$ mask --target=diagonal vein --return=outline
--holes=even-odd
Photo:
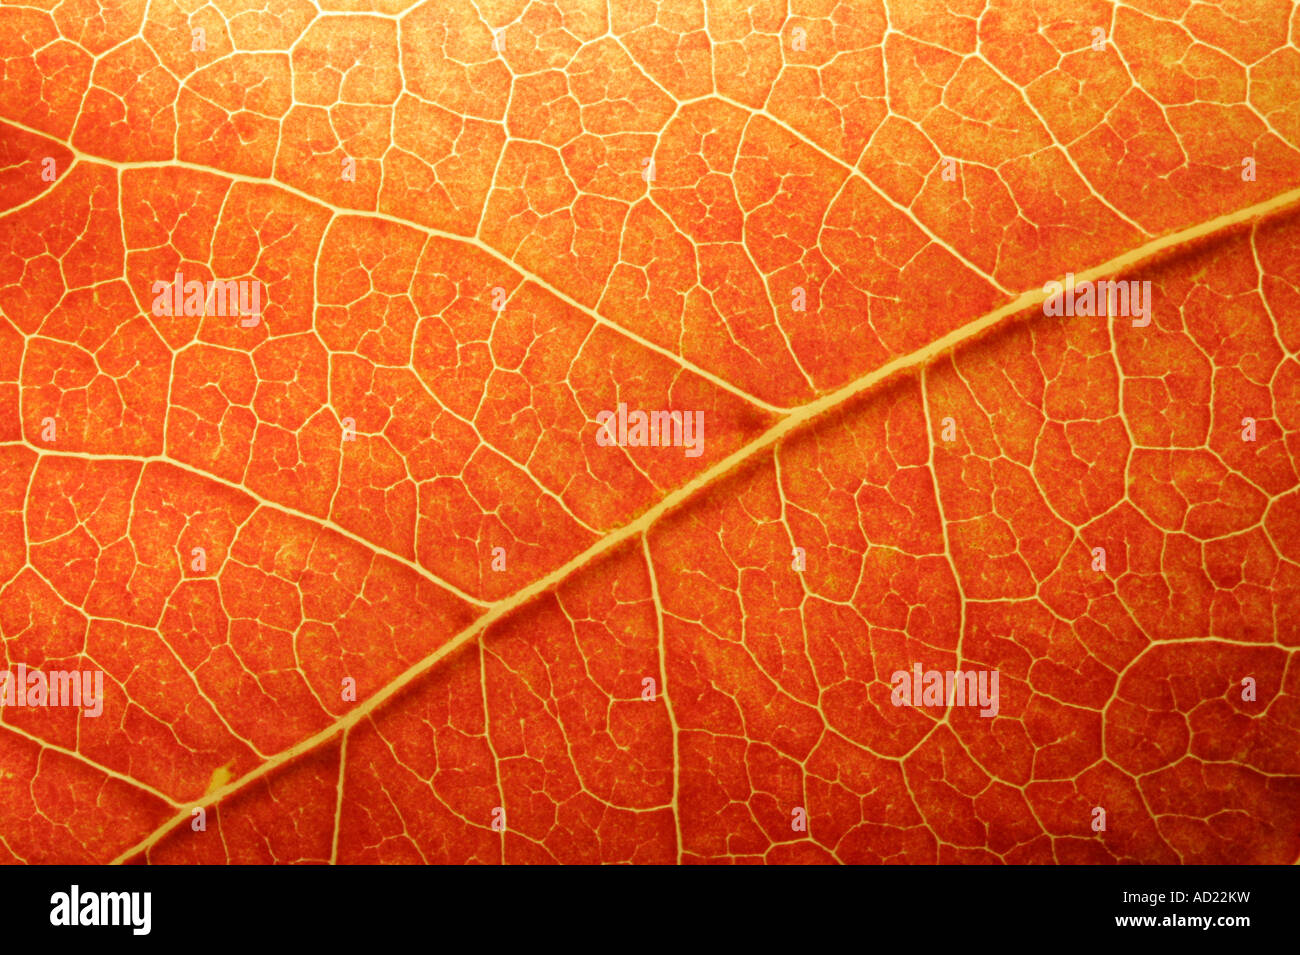
[[[673,491],[633,521],[613,531],[557,569],[494,604],[473,623],[332,724],[278,754],[255,769],[208,795],[204,803],[216,803],[357,724],[498,620],[559,584],[564,579],[636,535],[644,534],[665,515],[783,439],[894,376],[925,365],[1002,324],[1021,311],[1043,304],[1049,295],[1041,288],[1021,293],[1002,306],[954,330],[918,350],[895,359],[844,386],[790,412],[766,432]],[[1131,269],[1171,249],[1229,230],[1238,225],[1300,205],[1300,188],[1295,188],[1258,203],[1148,242],[1106,262],[1075,275],[1076,284],[1094,281]],[[173,828],[191,817],[188,807],[114,860],[117,865],[151,848]]]

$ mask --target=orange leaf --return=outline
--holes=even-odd
[[[210,5],[79,2],[0,8],[0,849],[10,862],[909,862],[1297,862],[1300,852],[1300,323],[1300,67],[1289,4],[1164,4],[1158,13],[1104,2],[796,4],[357,2]]]

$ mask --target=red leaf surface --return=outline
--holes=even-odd
[[[1300,848],[1300,16],[1290,3],[724,3],[336,0],[319,5],[69,0],[0,8],[0,628],[9,673],[102,672],[102,710],[0,699],[0,857],[10,862],[300,863],[737,862],[1297,862]],[[620,408],[700,415],[699,446],[610,446],[601,414]],[[1127,314],[1059,314],[1048,282],[1148,282],[1149,325]],[[158,308],[156,284],[184,280],[257,286],[262,311]],[[917,670],[996,675],[995,706],[897,691]]]

